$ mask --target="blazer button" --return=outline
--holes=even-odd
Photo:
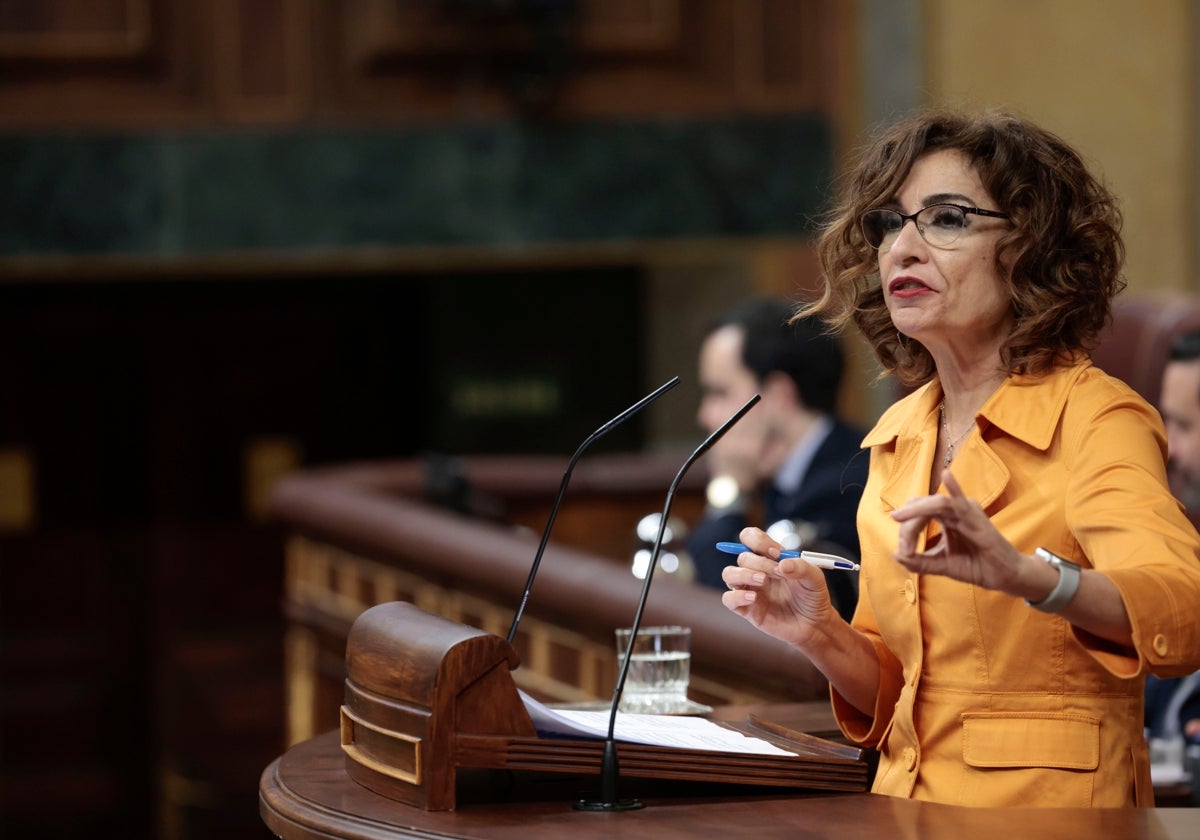
[[[1154,637],[1153,644],[1154,650],[1161,656],[1166,656],[1169,650],[1169,647],[1167,639],[1164,635],[1159,634]]]
[[[915,749],[910,747],[903,750],[902,757],[905,767],[908,772],[912,772],[915,768],[917,763],[917,755]]]
[[[911,604],[915,604],[916,600],[916,589],[912,579],[906,579],[904,586],[904,591],[905,599]]]

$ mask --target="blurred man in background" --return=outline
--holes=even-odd
[[[810,319],[789,323],[794,307],[786,299],[757,297],[743,301],[716,319],[706,332],[699,353],[700,403],[697,422],[710,434],[757,392],[763,399],[720,439],[706,455],[710,476],[705,517],[688,536],[687,549],[694,562],[698,582],[724,589],[720,571],[736,557],[716,551],[717,541],[737,541],[740,530],[750,523],[766,528],[789,547],[837,553],[857,561],[859,549],[856,515],[868,468],[867,454],[859,449],[864,432],[838,419],[836,406],[844,368],[843,351],[837,338],[825,332],[821,323]],[[835,608],[849,619],[858,596],[855,574],[832,570],[826,573]]]
[[[1200,509],[1200,330],[1181,334],[1173,343],[1163,375],[1159,406],[1167,434],[1169,460],[1174,490],[1194,520]],[[1182,735],[1189,743],[1200,743],[1200,671],[1185,678],[1159,679],[1152,676],[1147,680],[1145,719],[1147,734],[1153,739],[1172,739]]]
[[[1190,512],[1195,512],[1200,506],[1200,330],[1181,334],[1173,343],[1167,363],[1164,369],[1159,408],[1167,431],[1169,458],[1178,495]]]

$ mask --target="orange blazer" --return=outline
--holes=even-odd
[[[1111,578],[1124,599],[1133,628],[1134,648],[1120,649],[1028,606],[1023,599],[938,576],[911,574],[891,558],[899,531],[889,512],[928,491],[937,436],[941,387],[935,380],[892,406],[863,441],[871,450],[870,474],[857,517],[862,547],[861,595],[853,625],[873,640],[881,666],[880,690],[873,716],[863,715],[833,691],[834,709],[845,735],[857,743],[879,748],[881,758],[873,789],[888,795],[975,806],[1149,806],[1154,803],[1142,719],[1144,674],[1179,675],[1200,668],[1200,538],[1166,485],[1164,431],[1157,412],[1125,384],[1082,360],[1041,377],[1010,376],[983,407],[950,468],[968,496],[980,502],[996,527],[1020,552],[1032,555],[1038,546]],[[926,543],[938,530],[935,522],[924,536]]]

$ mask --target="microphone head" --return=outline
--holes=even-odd
[[[675,376],[604,424],[587,437],[572,456],[564,472],[557,496],[551,510],[528,577],[521,601],[515,613],[507,638],[509,644],[513,642],[521,618],[528,601],[535,578],[554,523],[575,465],[585,450],[595,441],[642,410],[679,384],[679,377]]]

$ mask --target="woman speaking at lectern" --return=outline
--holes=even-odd
[[[757,528],[742,531],[749,550],[723,571],[726,607],[807,654],[829,679],[835,714],[847,738],[881,752],[873,791],[960,805],[1111,807],[1154,804],[1141,714],[1144,674],[1178,675],[1200,668],[1200,539],[1166,486],[1164,433],[1158,414],[1130,388],[1091,365],[1087,353],[1109,317],[1111,299],[1123,286],[1120,216],[1113,197],[1060,138],[1012,114],[924,111],[895,126],[865,149],[819,242],[825,292],[807,309],[839,328],[855,322],[885,370],[916,389],[889,409],[862,443],[870,450],[870,474],[858,513],[862,565],[859,606],[850,624],[832,610],[821,572],[799,561],[774,562],[780,547]]]

